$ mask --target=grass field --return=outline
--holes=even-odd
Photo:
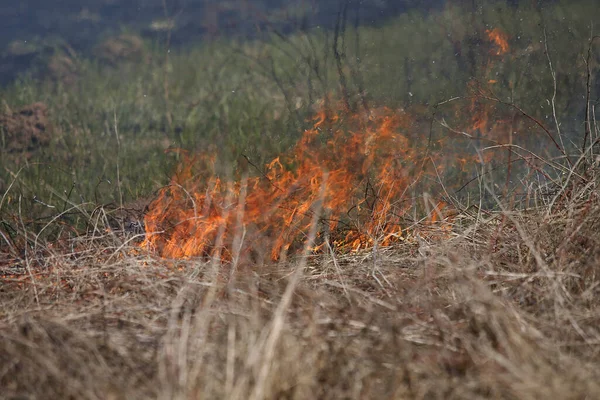
[[[595,120],[598,61],[586,24],[584,3],[569,8],[561,3],[541,14],[528,6],[484,8],[478,21],[456,6],[431,14],[408,13],[381,27],[337,27],[335,32],[313,30],[285,36],[275,32],[247,42],[223,38],[187,50],[167,51],[164,44],[146,41],[127,31],[99,44],[94,60],[58,47],[45,66],[0,90],[1,169],[0,176],[0,399],[189,399],[212,398],[243,399],[385,398],[404,399],[600,399],[600,211],[598,149],[600,130]],[[469,21],[481,52],[471,57],[465,49],[476,40],[456,20]]]
[[[599,397],[598,308],[598,194],[587,186],[572,187],[567,201],[527,212],[465,213],[444,240],[428,240],[427,232],[436,226],[426,226],[420,235],[391,246],[344,254],[332,251],[319,255],[298,256],[281,263],[257,265],[197,259],[167,261],[139,249],[134,236],[129,242],[114,233],[94,234],[57,244],[37,245],[20,263],[4,269],[1,290],[0,357],[3,366],[0,375],[3,398],[298,398],[457,398],[562,398],[582,399]]]

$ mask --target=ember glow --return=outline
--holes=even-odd
[[[485,30],[489,40],[493,42],[497,47],[496,55],[501,55],[505,54],[509,51],[508,36],[504,32],[497,28],[490,30]]]
[[[305,132],[290,153],[274,159],[261,171],[248,167],[249,174],[239,173],[239,178],[226,180],[214,175],[215,158],[211,156],[187,156],[169,185],[160,191],[145,217],[146,239],[142,245],[167,258],[186,258],[219,254],[223,258],[231,258],[236,252],[263,249],[273,261],[302,245],[311,223],[316,203],[322,199],[320,238],[328,237],[333,245],[356,249],[366,245],[376,237],[384,245],[402,237],[407,211],[413,206],[411,189],[423,174],[424,140],[414,140],[404,133],[411,121],[404,111],[382,108],[349,116],[342,112],[336,113],[323,109],[315,117],[313,127]]]

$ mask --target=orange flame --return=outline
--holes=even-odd
[[[485,30],[489,40],[493,42],[498,48],[496,54],[497,55],[501,55],[506,53],[509,51],[508,36],[498,28],[496,28],[489,30]]]
[[[266,165],[262,176],[223,181],[214,175],[214,157],[185,157],[185,161],[169,186],[162,189],[145,217],[147,237],[143,245],[168,258],[185,258],[218,254],[222,257],[229,257],[238,250],[233,243],[242,243],[243,250],[267,249],[269,257],[275,260],[300,244],[309,228],[316,203],[322,197],[322,232],[329,232],[333,243],[350,245],[354,249],[360,248],[373,237],[383,237],[385,244],[401,236],[404,216],[411,205],[407,197],[409,189],[416,179],[419,150],[401,131],[409,125],[408,117],[402,112],[383,108],[370,113],[352,116],[332,114],[323,109],[317,114],[313,128],[306,130],[290,153],[274,159]],[[348,232],[343,239],[336,239],[335,235],[342,231]]]

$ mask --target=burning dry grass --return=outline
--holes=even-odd
[[[163,188],[145,216],[146,237],[125,238],[96,223],[89,235],[45,244],[17,218],[21,243],[0,232],[0,398],[136,399],[157,398],[299,399],[330,398],[466,399],[487,398],[600,398],[599,310],[600,204],[594,178],[565,187],[550,204],[536,210],[491,212],[470,208],[450,217],[442,212],[443,203],[439,197],[425,200],[426,217],[410,219],[416,193],[428,192],[446,169],[470,163],[460,138],[483,142],[476,159],[511,165],[514,156],[534,173],[545,172],[533,162],[542,160],[526,147],[527,141],[540,141],[539,135],[512,135],[540,123],[513,105],[502,102],[491,90],[473,85],[477,92],[467,107],[455,106],[456,121],[469,125],[464,128],[436,120],[450,132],[441,139],[410,133],[411,118],[400,110],[370,109],[355,115],[324,109],[291,152],[275,159],[265,168],[224,181],[215,176],[210,157],[183,166],[168,187]],[[485,31],[494,47],[491,57],[509,52],[508,36],[498,29]],[[491,118],[493,106],[511,108],[507,118]],[[565,155],[549,130],[546,136]],[[483,69],[491,75],[493,58]],[[506,175],[505,195],[512,176]],[[505,151],[507,163],[496,155]]]
[[[570,192],[575,200],[531,212],[486,214],[470,217],[443,241],[429,242],[423,238],[350,254],[330,252],[273,264],[236,267],[220,259],[167,261],[142,252],[111,236],[68,243],[69,251],[46,248],[46,257],[38,260],[31,253],[27,263],[11,267],[14,274],[3,278],[0,290],[0,385],[2,398],[239,398],[294,398],[413,398],[418,399],[513,398],[596,398],[600,396],[600,331],[598,261],[600,257],[600,203],[596,192],[588,189],[580,193]]]
[[[401,234],[406,212],[412,207],[409,197],[413,185],[425,173],[423,169],[424,161],[419,152],[426,154],[424,143],[419,146],[411,142],[406,134],[409,118],[407,113],[386,109],[355,114],[333,112],[325,108],[317,114],[314,127],[306,130],[292,151],[272,160],[258,176],[224,180],[214,174],[214,156],[201,157],[187,157],[169,186],[163,188],[145,216],[145,224],[148,235],[144,245],[167,257],[180,258],[210,255],[218,238],[224,241],[230,253],[255,251],[259,248],[267,249],[269,259],[277,260],[299,242],[303,242],[312,220],[315,204],[321,200],[324,213],[323,221],[328,232],[334,232],[344,222],[349,229],[349,236],[340,241],[345,244],[354,241],[357,248],[366,238],[377,234],[385,236],[384,243]],[[234,245],[236,241],[233,231],[240,231],[242,226],[248,238],[244,249]]]
[[[421,161],[428,158],[436,165],[452,163],[430,152],[419,159],[419,147],[402,130],[400,115],[384,110],[365,119],[351,117],[340,126],[338,118],[322,115],[289,155],[274,160],[259,178],[242,173],[240,180],[220,181],[209,168],[193,170],[198,164],[186,164],[170,185],[161,191],[146,216],[146,236],[123,237],[110,224],[90,215],[92,228],[86,236],[44,244],[33,234],[27,245],[13,244],[3,234],[0,297],[0,387],[5,398],[226,398],[235,399],[390,398],[439,399],[490,398],[594,398],[600,396],[600,331],[598,262],[600,258],[600,200],[592,177],[578,174],[545,206],[534,210],[491,212],[472,207],[448,217],[439,201],[425,199],[431,206],[422,219],[410,218],[408,210],[417,211],[408,195],[425,177],[438,176],[440,169],[427,172]],[[322,138],[319,127],[330,134]]]

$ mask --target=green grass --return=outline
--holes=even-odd
[[[273,33],[246,43],[224,38],[190,48],[167,51],[160,45],[146,41],[142,57],[112,65],[80,56],[72,58],[77,74],[72,83],[64,83],[32,73],[1,91],[0,96],[13,110],[33,102],[44,101],[57,132],[51,145],[26,162],[4,153],[0,182],[5,190],[16,179],[2,211],[16,208],[20,195],[22,211],[29,215],[42,215],[46,207],[30,200],[34,197],[56,207],[67,202],[103,204],[145,198],[167,182],[174,166],[180,161],[175,153],[164,154],[167,148],[181,148],[196,152],[217,152],[225,169],[233,169],[243,153],[259,166],[290,148],[308,125],[320,99],[343,99],[333,46],[334,32],[317,29],[283,37]],[[379,27],[348,28],[338,43],[349,101],[356,110],[364,97],[370,106],[404,107],[420,121],[409,134],[459,149],[473,145],[455,138],[437,122],[444,120],[461,129],[469,121],[455,113],[471,103],[467,87],[472,78],[484,83],[493,78],[499,82],[490,88],[499,99],[516,104],[552,129],[554,122],[549,101],[553,85],[544,50],[543,28],[538,24],[543,14],[551,57],[557,74],[557,115],[561,121],[568,154],[581,145],[582,124],[572,119],[582,108],[581,96],[585,91],[585,66],[580,55],[587,48],[588,26],[596,9],[584,3],[547,6],[541,14],[527,6],[516,8],[499,5],[483,7],[473,20],[467,11],[449,6],[443,11],[429,14],[407,13]],[[505,56],[495,56],[493,46],[485,39],[484,30],[495,26],[507,32],[512,50]],[[543,157],[554,157],[540,129],[527,127],[521,133]],[[467,51],[473,43],[479,46],[474,58],[469,61]],[[435,108],[435,104],[457,96],[466,98]],[[499,107],[498,118],[512,115],[509,107]],[[429,125],[435,110],[436,121]],[[479,32],[475,43],[473,32]]]

